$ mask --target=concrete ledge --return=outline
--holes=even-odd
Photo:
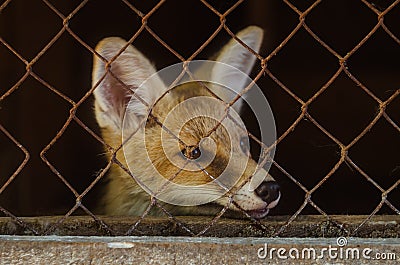
[[[211,237],[271,237],[277,235],[281,237],[329,237],[350,236],[368,238],[400,238],[400,215],[376,215],[366,222],[367,216],[329,216],[329,218],[320,215],[318,216],[299,216],[287,226],[285,226],[291,216],[269,216],[258,223],[247,220],[221,218],[201,235]],[[61,216],[53,216],[51,217],[33,217],[21,218],[17,221],[6,217],[0,218],[0,234],[5,235],[49,235],[72,236],[103,236],[107,235],[120,236],[126,235],[141,236],[192,236],[204,230],[212,222],[212,217],[188,216],[175,218],[181,223],[180,225],[168,218],[145,217],[134,230],[132,226],[140,219],[136,217],[112,217],[98,216],[101,223],[88,216],[72,216],[65,219]],[[191,230],[193,234],[184,229],[181,225]],[[363,224],[359,229],[360,224]]]
[[[376,239],[342,238],[338,239],[334,238],[219,238],[165,237],[92,237],[48,236],[42,237],[20,236],[0,236],[0,260],[2,264],[156,264],[400,264],[400,239]]]
[[[139,219],[135,217],[99,217],[99,222],[90,217],[71,216],[66,219],[62,216],[17,218],[18,220],[4,217],[0,219],[0,259],[0,264],[400,264],[400,216],[395,215],[377,216],[365,222],[367,216],[299,216],[286,227],[289,216],[270,216],[259,223],[247,220],[221,218],[206,231],[202,237],[188,236],[189,232],[182,228],[182,224],[195,234],[204,229],[211,221],[212,217],[175,217],[180,223],[168,218],[144,218],[134,230],[130,229]],[[270,238],[276,231],[281,231],[278,238]],[[123,236],[129,231],[132,236]],[[29,236],[35,234],[40,236]]]

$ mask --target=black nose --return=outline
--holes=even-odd
[[[279,198],[280,192],[280,187],[277,182],[273,181],[263,181],[255,190],[255,192],[261,199],[267,203],[270,203],[274,201]]]

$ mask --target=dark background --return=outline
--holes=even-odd
[[[74,195],[40,158],[39,153],[53,138],[66,122],[72,105],[30,76],[12,94],[0,102],[0,123],[30,152],[30,160],[22,171],[0,195],[0,205],[17,216],[65,214],[75,203]],[[268,69],[304,102],[320,89],[339,68],[338,60],[301,28],[279,53],[268,62]],[[322,126],[344,144],[349,143],[372,121],[380,106],[343,72],[310,107],[309,112]],[[309,121],[304,119],[277,147],[276,161],[288,172],[307,188],[312,189],[332,168],[340,157],[340,148]],[[188,58],[213,33],[220,23],[219,18],[199,1],[168,0],[148,20],[149,27],[183,57]],[[0,12],[0,37],[28,61],[32,60],[62,28],[63,22],[46,4],[38,0],[13,0]],[[321,1],[306,18],[306,23],[321,39],[343,57],[352,50],[377,23],[377,16],[361,1]],[[92,54],[69,34],[65,32],[33,66],[31,70],[50,85],[77,103],[91,87]],[[400,86],[400,45],[381,29],[376,32],[348,61],[348,69],[381,100],[387,100]],[[102,145],[73,121],[59,140],[51,148],[45,155],[62,176],[80,193],[90,184],[107,162],[104,158]],[[352,167],[344,163],[313,195],[312,200],[328,214],[370,214],[381,200],[381,192]],[[400,178],[400,132],[382,118],[377,123],[349,152],[351,159],[385,190]],[[141,19],[121,1],[96,0],[88,2],[69,22],[69,28],[92,48],[105,36],[120,36],[129,40],[141,26]],[[234,32],[253,24],[265,28],[265,39],[260,54],[266,57],[286,38],[299,22],[298,15],[282,1],[253,0],[242,3],[227,17],[226,24]],[[266,74],[258,82],[268,99],[275,116],[278,136],[284,133],[301,113],[300,105]],[[26,74],[26,66],[0,42],[0,97]],[[274,166],[271,171],[282,187],[282,202],[270,214],[293,214],[304,201],[304,192]],[[6,182],[24,159],[24,153],[0,131],[0,187]],[[177,58],[145,31],[132,43],[154,62],[158,69],[179,62]],[[98,133],[92,110],[93,98],[79,106],[77,116],[91,129]],[[385,25],[400,39],[400,4],[385,16]],[[197,58],[206,58],[218,50],[229,37],[223,30]],[[81,1],[52,1],[51,2],[65,17],[77,7]],[[96,185],[82,201],[91,210],[101,194],[101,185]],[[400,126],[400,96],[387,107],[387,114]],[[142,13],[148,13],[158,1],[130,1]],[[236,1],[208,1],[221,13],[231,7]],[[387,196],[394,207],[400,208],[400,192],[398,187]],[[293,5],[303,11],[309,7],[311,1],[293,1]],[[392,1],[372,1],[381,11],[393,2]],[[317,213],[313,207],[307,206],[302,213],[312,214]],[[378,213],[394,213],[385,204]],[[256,132],[254,121],[249,121],[249,130]]]

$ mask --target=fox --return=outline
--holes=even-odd
[[[237,128],[237,122],[227,120],[221,127],[217,117],[222,117],[227,109],[217,105],[225,106],[246,86],[243,77],[230,69],[237,69],[248,76],[255,63],[256,57],[250,49],[258,53],[262,43],[264,31],[256,26],[249,26],[235,34],[248,48],[234,38],[230,39],[212,59],[219,63],[214,66],[197,69],[199,75],[206,76],[216,83],[224,81],[232,87],[233,91],[220,88],[216,85],[203,82],[188,81],[171,89],[166,85],[149,59],[131,44],[118,37],[107,37],[97,44],[93,61],[92,83],[94,99],[94,113],[105,143],[117,150],[115,154],[107,152],[108,160],[115,159],[122,164],[113,163],[106,175],[107,181],[100,205],[101,213],[110,216],[139,216],[146,214],[153,216],[162,216],[167,211],[174,216],[187,215],[216,215],[224,206],[231,215],[238,216],[243,213],[256,219],[264,218],[279,202],[281,195],[279,185],[263,167],[257,169],[257,164],[247,149],[242,147],[241,136],[243,132]],[[164,193],[164,198],[156,200],[162,207],[152,205],[159,192],[163,193],[161,187],[172,183],[176,187]],[[251,189],[249,180],[253,177],[261,178],[260,185]],[[243,107],[242,97],[232,107],[238,114]],[[230,167],[223,183],[218,183],[218,177],[223,175],[230,162]],[[161,191],[150,190],[143,183],[153,183]],[[211,100],[190,101],[198,98]],[[193,187],[198,188],[188,192],[184,192]],[[165,177],[157,179],[156,174]],[[170,203],[171,199],[178,203]],[[201,161],[210,160],[205,164]],[[151,77],[152,81],[145,83]],[[127,172],[128,167],[132,174]],[[221,67],[227,65],[232,67]]]

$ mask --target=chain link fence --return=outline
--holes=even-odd
[[[29,19],[17,13],[27,4],[16,0],[6,0],[0,6],[1,77],[0,98],[1,163],[0,172],[0,211],[4,217],[11,218],[12,223],[35,235],[47,235],[62,227],[73,215],[89,215],[104,234],[119,234],[113,229],[114,219],[96,214],[94,206],[101,195],[101,186],[110,168],[115,165],[132,174],[115,155],[123,146],[110,146],[104,142],[94,121],[92,95],[97,86],[89,88],[91,64],[89,56],[101,57],[94,49],[95,44],[103,35],[102,31],[126,35],[129,43],[136,46],[147,46],[155,61],[164,65],[195,60],[214,47],[221,36],[232,38],[243,44],[235,35],[236,30],[252,23],[266,25],[265,48],[258,54],[253,79],[264,91],[274,112],[279,136],[275,143],[277,153],[270,172],[283,188],[281,202],[266,220],[261,221],[253,218],[242,210],[245,220],[250,220],[255,229],[276,236],[283,236],[290,226],[304,214],[321,216],[347,235],[356,235],[376,214],[388,214],[390,218],[400,215],[400,162],[399,157],[400,137],[400,91],[399,87],[400,31],[397,21],[400,10],[400,1],[371,1],[361,0],[356,3],[317,1],[304,3],[300,1],[217,1],[189,1],[178,4],[166,0],[140,3],[124,0],[96,5],[91,1],[76,1],[66,4],[45,0],[28,3],[35,12]],[[223,223],[228,204],[213,217],[201,219],[204,226],[198,226],[185,218],[172,214],[153,196],[150,205],[142,216],[124,224],[128,235],[135,234],[142,224],[149,225],[145,220],[151,208],[159,208],[169,220],[186,234],[194,236],[206,235],[217,223]],[[44,228],[35,226],[22,217],[44,215],[53,215],[53,225]],[[349,214],[365,215],[356,226],[348,226],[336,216]],[[248,135],[262,151],[269,148],[260,141],[250,120]],[[26,36],[30,20],[43,15],[42,26]],[[164,31],[168,26],[166,22],[172,15],[171,23],[180,24],[188,20],[187,25]],[[66,83],[54,82],[52,75],[64,75],[66,67],[74,68],[57,80],[72,79]],[[281,221],[272,231],[268,224],[269,218]],[[106,162],[98,154],[106,151],[110,158]],[[70,51],[78,52],[76,60],[70,56]],[[40,50],[29,49],[30,41]],[[335,38],[349,40],[342,43]],[[330,21],[317,23],[325,18]],[[105,17],[102,12],[110,12]]]

